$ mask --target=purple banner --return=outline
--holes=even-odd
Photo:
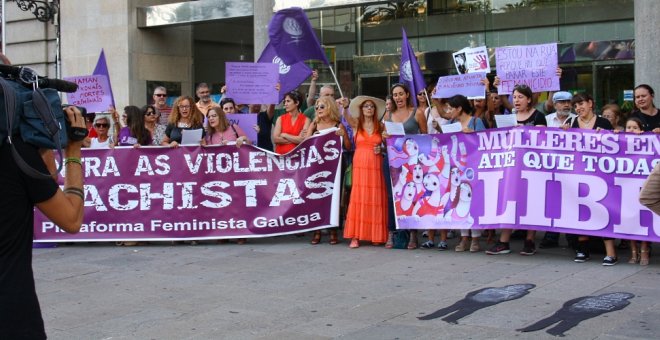
[[[279,69],[278,65],[271,63],[228,62],[226,62],[226,74],[227,92],[225,96],[233,99],[236,103],[245,104],[279,104],[279,94],[276,87],[279,80]]]
[[[257,138],[257,131],[254,129],[257,124],[257,118],[258,114],[226,114],[227,118],[231,124],[237,124],[243,131],[246,135],[249,140],[256,144]]]
[[[87,109],[88,112],[107,112],[109,107],[114,104],[112,95],[108,79],[108,77],[104,75],[88,75],[86,76],[65,77],[64,79],[77,84],[78,88],[76,92],[66,94],[68,104],[72,105],[81,106]]]
[[[74,235],[66,234],[39,212],[35,212],[35,241],[92,241],[206,239],[262,237],[295,233],[338,225],[341,148],[340,138],[333,133],[307,139],[285,157],[252,146],[182,147],[176,148],[146,147],[135,149],[130,147],[104,150],[82,150],[85,179],[85,216],[81,231]]]
[[[528,229],[658,242],[660,238],[660,217],[638,203],[639,192],[646,178],[660,159],[660,140],[657,134],[632,134],[531,127],[519,127],[510,129],[496,129],[467,134],[409,135],[402,137],[390,137],[387,141],[398,229],[484,229],[501,228]]]
[[[558,63],[557,52],[557,43],[536,45],[499,47],[495,49],[496,65],[496,70],[501,82],[498,88],[498,94],[511,94],[515,86],[524,84],[530,87],[533,92],[556,91],[560,90],[559,78],[556,73]]]
[[[484,85],[481,81],[486,77],[486,73],[480,72],[482,73],[471,73],[458,75],[439,77],[436,87],[436,91],[433,98],[449,98],[455,95],[461,94],[467,97],[479,97],[483,98],[485,95],[485,90]]]

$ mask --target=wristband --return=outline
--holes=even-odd
[[[70,188],[66,188],[62,191],[66,194],[75,194],[73,195],[80,197],[84,202],[84,192],[82,189],[73,187],[68,187]]]
[[[66,165],[70,163],[76,163],[82,166],[82,163],[81,158],[69,157],[64,159],[64,165]]]

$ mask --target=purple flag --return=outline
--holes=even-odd
[[[320,60],[329,66],[329,62],[324,51],[319,43],[310,23],[306,15],[301,8],[295,7],[279,10],[273,17],[269,24],[269,39],[278,56],[282,59],[285,64],[291,65],[297,62],[311,59]]]
[[[413,50],[408,40],[406,32],[404,28],[402,28],[402,45],[401,50],[402,52],[400,68],[400,81],[406,85],[412,93],[413,102],[417,107],[417,101],[416,94],[424,90],[426,86],[423,75]]]
[[[102,50],[98,60],[95,68],[92,74],[95,75],[105,75],[107,78],[109,87],[109,91],[111,96],[112,107],[116,107],[115,104],[114,97],[111,85],[110,77],[104,52],[103,48]]]
[[[279,98],[280,102],[285,94],[295,89],[306,79],[312,74],[312,71],[304,62],[300,61],[290,65],[285,64],[283,60],[277,54],[273,45],[269,42],[258,60],[259,63],[267,62],[271,62],[279,65],[279,81],[280,85]]]

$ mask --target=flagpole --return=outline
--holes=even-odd
[[[431,105],[429,96],[426,89],[424,89],[425,97],[427,101],[428,107],[431,108]]]
[[[341,97],[343,98],[344,96],[334,71],[332,67],[328,63],[328,66],[334,79],[336,85]]]

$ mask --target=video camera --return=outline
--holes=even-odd
[[[60,165],[58,172],[62,169],[62,149],[67,146],[68,141],[80,141],[87,136],[87,128],[72,127],[64,113],[58,91],[67,92],[76,92],[77,84],[62,80],[40,77],[34,70],[24,67],[0,64],[0,84],[3,94],[0,98],[0,146],[6,141],[11,145],[14,158],[23,171],[32,177],[39,178],[49,177],[52,175],[40,172],[30,167],[22,160],[22,156],[17,152],[12,141],[12,137],[19,136],[25,142],[46,149],[57,150],[60,157]]]

